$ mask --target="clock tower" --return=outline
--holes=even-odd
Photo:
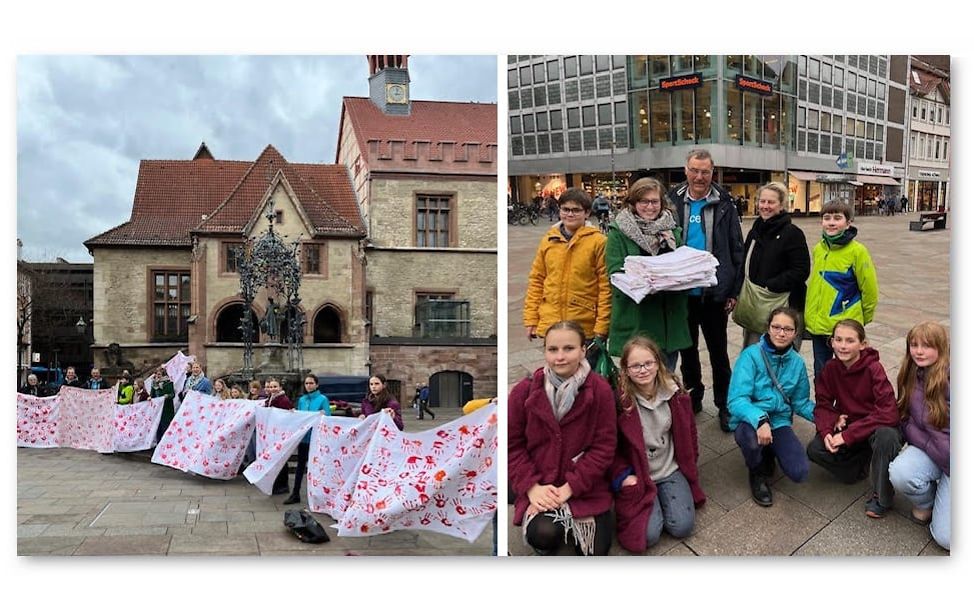
[[[411,109],[409,95],[408,55],[367,55],[369,66],[369,88],[371,101],[386,114],[408,116]]]

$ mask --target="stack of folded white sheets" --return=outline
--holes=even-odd
[[[717,284],[716,267],[720,264],[713,255],[706,251],[684,246],[675,251],[653,256],[627,256],[621,273],[616,273],[610,276],[611,283],[638,304],[647,295],[663,291],[678,291],[701,287],[709,287]]]

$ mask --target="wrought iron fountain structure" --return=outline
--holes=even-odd
[[[268,229],[258,236],[251,236],[238,250],[237,265],[240,278],[240,293],[244,300],[240,329],[244,344],[244,358],[240,376],[249,381],[259,375],[285,374],[289,376],[299,375],[305,372],[302,347],[306,319],[300,307],[300,294],[301,275],[297,251],[300,244],[297,240],[289,244],[273,229],[276,217],[273,198],[269,196],[265,216],[268,221]],[[254,340],[258,328],[254,328],[252,305],[261,288],[267,291],[267,310],[259,328],[271,339],[263,347],[264,357],[260,365],[254,366]],[[286,349],[286,362],[281,354]]]

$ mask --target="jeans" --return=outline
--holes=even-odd
[[[676,538],[684,538],[692,532],[694,526],[695,510],[692,494],[688,482],[678,469],[670,475],[656,482],[657,491],[647,529],[647,546],[653,546],[659,542],[663,530]]]
[[[828,361],[833,358],[833,351],[830,344],[830,336],[817,335],[813,334],[811,340],[813,349],[814,365],[814,379],[818,377],[821,370]]]
[[[688,300],[688,324],[692,343],[691,347],[680,351],[682,360],[681,369],[684,384],[690,393],[693,404],[702,402],[704,391],[699,350],[699,333],[702,332],[706,343],[712,370],[714,398],[714,402],[718,410],[726,410],[728,389],[731,375],[731,369],[727,352],[727,322],[728,316],[724,309],[725,302],[692,295]]]
[[[740,423],[735,431],[735,439],[742,452],[747,468],[769,477],[773,467],[775,457],[787,477],[796,483],[800,483],[806,480],[809,472],[809,462],[806,456],[804,447],[795,434],[792,426],[785,426],[772,429],[772,442],[764,447],[758,444],[756,431],[749,423]]]
[[[667,369],[672,373],[676,371],[676,366],[679,358],[680,352],[679,350],[674,350],[676,351],[668,352],[664,351],[664,363]]]
[[[292,495],[299,496],[303,479],[306,477],[308,456],[309,457],[310,444],[302,442],[298,445],[297,456],[297,461],[292,492]]]
[[[827,470],[844,483],[850,484],[862,479],[867,468],[872,492],[878,496],[880,505],[887,507],[892,505],[894,490],[890,482],[889,466],[903,445],[899,429],[894,427],[880,427],[870,435],[869,439],[852,445],[842,445],[835,454],[828,451],[821,436],[817,434],[807,446],[807,454],[809,459]]]
[[[924,451],[909,444],[893,461],[889,466],[890,481],[895,490],[905,495],[917,509],[933,509],[933,515],[930,525],[931,535],[937,544],[950,551],[950,477],[944,473]]]

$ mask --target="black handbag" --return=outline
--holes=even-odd
[[[331,541],[325,530],[317,520],[306,510],[289,510],[284,513],[284,526],[301,541],[307,543],[312,543],[316,544]]]

